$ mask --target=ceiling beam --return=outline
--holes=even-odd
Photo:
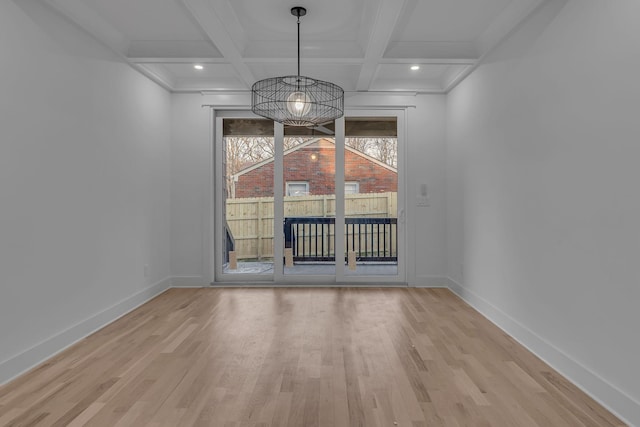
[[[168,76],[161,76],[140,65],[129,59],[126,55],[130,42],[123,34],[99,15],[95,10],[88,6],[81,0],[45,0],[47,4],[58,12],[65,16],[78,26],[88,33],[111,50],[126,63],[139,72],[169,91],[174,90],[175,82]]]
[[[441,85],[443,92],[447,93],[452,89],[459,83],[468,75],[470,70],[473,68],[474,64],[466,64],[456,67],[451,67],[444,74],[441,79]]]
[[[412,64],[435,65],[443,65],[458,64],[465,65],[474,64],[478,59],[474,57],[459,56],[454,58],[436,57],[429,58],[421,57],[414,57],[392,58],[387,57],[380,59],[379,64]],[[301,59],[303,63],[316,64],[363,64],[365,59],[359,58],[325,57],[308,58]],[[253,58],[245,58],[246,63],[291,63],[295,64],[298,58],[251,57]],[[163,62],[161,58],[139,58],[141,62]],[[177,58],[167,58],[166,62],[188,62],[183,59]],[[202,60],[204,62],[228,62],[225,60],[220,61],[218,57],[214,59]]]
[[[363,63],[356,87],[357,91],[365,91],[369,89],[374,78],[377,69],[378,63],[383,57],[386,49],[392,37],[394,31],[404,9],[404,6],[407,0],[379,0],[377,12],[367,44]]]
[[[502,41],[506,39],[524,23],[531,14],[545,3],[552,0],[514,0],[509,5],[490,25],[480,37],[475,41],[476,49],[480,55],[475,64],[465,67],[463,71],[443,84],[444,93],[447,93],[455,87],[475,70],[484,60]]]
[[[135,69],[144,75],[162,86],[166,89],[170,91],[175,91],[177,88],[177,83],[175,79],[172,74],[166,71],[159,69],[151,69],[143,64],[140,64],[129,61],[129,64]]]
[[[208,39],[206,35],[203,35],[201,40],[132,40],[127,51],[127,56],[132,57],[173,57],[177,58],[204,57],[212,58],[221,57],[221,54]],[[194,28],[199,25],[194,23]]]
[[[76,24],[121,56],[125,56],[130,42],[125,36],[112,25],[103,18],[93,9],[81,0],[45,0],[49,5],[70,19]]]
[[[196,57],[129,57],[128,59],[132,62],[140,64],[227,64],[230,62],[224,58]]]
[[[479,55],[477,50],[476,43],[469,41],[444,42],[440,41],[422,41],[400,42],[389,42],[385,55],[385,59],[396,59],[416,57],[421,58],[438,58],[442,59],[447,58],[455,59],[460,58],[473,58],[477,59]]]
[[[363,48],[364,42],[353,40],[307,40],[303,32],[301,43],[301,59],[304,63],[308,58],[323,58],[330,57],[350,59],[355,58],[363,59],[364,52]],[[247,59],[264,57],[265,53],[268,52],[269,57],[286,59],[289,58],[297,60],[297,42],[295,38],[288,40],[251,40],[246,42],[246,46],[243,51],[244,57]]]
[[[225,58],[195,57],[127,57],[131,62],[139,64],[227,64],[230,62]],[[380,60],[380,64],[410,64],[433,65],[472,65],[478,60],[474,58],[430,58],[414,57],[412,58],[385,58]],[[312,64],[353,64],[358,65],[363,63],[363,58],[343,58],[327,57],[325,58],[305,58],[304,62]],[[297,58],[274,58],[261,57],[244,59],[246,63],[266,64],[273,63],[289,63],[293,64],[297,63]]]
[[[233,66],[242,82],[249,88],[254,84],[255,78],[247,65],[243,62],[241,53],[236,46],[231,35],[227,31],[223,22],[220,18],[209,5],[206,0],[180,0],[207,36],[211,42],[229,62]]]
[[[501,41],[505,39],[528,18],[534,10],[549,0],[513,0],[496,18],[475,42],[476,48],[481,56],[485,55],[495,48]]]

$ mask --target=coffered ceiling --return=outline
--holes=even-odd
[[[451,89],[471,71],[476,63],[545,0],[45,0],[51,5],[112,49],[142,73],[172,91],[247,91],[256,80],[269,77],[296,74],[296,18],[289,13],[292,6],[307,7],[308,15],[301,18],[302,74],[338,84],[348,91],[401,91],[425,93],[443,93]],[[195,64],[203,65],[202,71],[194,69]],[[410,70],[417,64],[419,70]]]

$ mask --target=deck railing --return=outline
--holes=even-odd
[[[226,220],[235,240],[235,254],[238,260],[246,260],[250,261],[261,260],[267,261],[273,259],[274,235],[281,233],[282,224],[274,224],[274,202],[273,197],[226,199]],[[397,193],[393,192],[378,193],[344,194],[344,208],[347,218],[392,218],[397,216]],[[335,217],[335,210],[336,204],[335,195],[284,196],[284,217]],[[325,252],[327,242],[325,240]]]
[[[397,218],[367,218],[345,218],[345,260],[349,251],[355,251],[356,261],[397,261]],[[287,217],[284,221],[285,248],[292,248],[294,261],[335,261],[335,218],[325,217]]]
[[[225,263],[229,262],[229,252],[231,251],[235,251],[235,240],[232,233],[230,228],[229,227],[228,223],[225,222],[225,246],[224,261]]]

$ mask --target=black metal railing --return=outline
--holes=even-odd
[[[235,250],[235,240],[231,231],[228,224],[225,220],[225,247],[224,258],[225,256],[224,262],[227,263],[229,262],[229,252]]]
[[[397,252],[397,218],[345,218],[346,252],[355,251],[357,261],[397,261],[398,257]]]
[[[397,261],[397,218],[345,218],[345,260],[349,251],[355,251],[356,261]],[[287,217],[284,221],[284,232],[285,248],[292,248],[294,261],[335,261],[335,218],[319,217]]]

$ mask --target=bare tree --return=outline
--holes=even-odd
[[[385,163],[395,168],[397,167],[397,138],[377,138],[371,140],[368,154],[380,161]]]
[[[284,148],[284,152],[296,146],[304,143],[308,141],[313,138],[303,137],[285,137],[283,142]],[[274,158],[275,154],[274,138],[269,138],[269,142],[265,146],[264,148],[268,155],[263,160],[267,158]]]
[[[346,138],[345,143],[348,146],[395,168],[397,167],[397,138]]]
[[[274,138],[270,137],[225,137],[226,151],[226,186],[228,197],[233,197],[233,176],[240,171],[262,161],[273,158],[275,153]],[[311,138],[305,137],[286,137],[284,140],[284,149],[285,151],[307,141]]]
[[[345,140],[345,144],[350,147],[360,152],[367,154],[371,139],[369,138],[346,138]]]

